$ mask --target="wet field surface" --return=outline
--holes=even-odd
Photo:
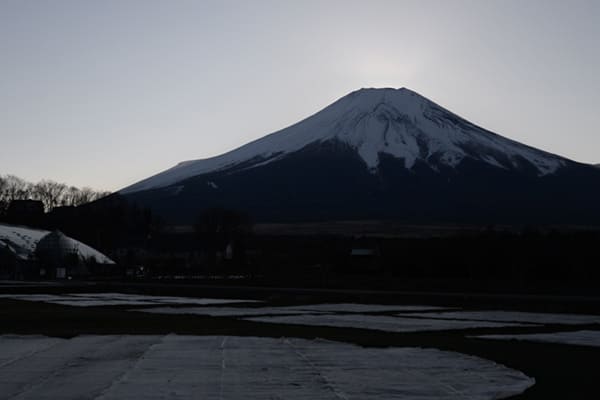
[[[198,289],[195,297],[177,290],[170,294],[166,288],[153,299],[146,289],[143,293],[106,291],[71,285],[67,288],[23,287],[17,295],[38,294],[38,299],[14,298],[14,293],[4,293],[0,298],[0,333],[5,337],[24,337],[29,340],[34,335],[63,340],[77,340],[84,335],[102,336],[107,335],[133,336],[142,341],[152,337],[194,337],[219,338],[230,337],[242,342],[245,338],[262,338],[271,342],[253,342],[253,348],[270,348],[282,338],[293,340],[304,339],[312,343],[316,338],[341,345],[354,345],[358,350],[424,349],[470,357],[496,364],[534,379],[536,383],[523,393],[510,397],[516,399],[589,398],[597,391],[597,361],[600,355],[600,348],[593,345],[599,327],[598,314],[587,311],[586,315],[564,314],[562,309],[545,309],[541,314],[536,306],[505,310],[494,308],[448,304],[449,310],[441,310],[442,305],[436,299],[430,303],[368,303],[362,295],[359,303],[350,301],[333,302],[328,298],[289,296],[266,297],[250,299],[242,292],[237,299],[231,290],[221,296],[215,296],[215,292]],[[217,310],[221,308],[229,310],[227,315],[213,316],[199,313],[145,312],[158,308],[169,310],[189,308]],[[544,338],[555,332],[572,341],[529,341],[525,335],[540,335]],[[61,296],[85,299],[89,305],[65,304]],[[433,398],[463,398],[451,391],[434,392]],[[396,388],[379,398],[408,398]],[[318,396],[331,390],[309,386],[308,396]],[[407,321],[418,328],[408,330],[386,329],[388,325],[407,327]],[[377,368],[377,356],[371,356],[373,363],[363,369]],[[49,295],[58,297],[46,297],[64,304],[48,303],[42,299]],[[346,392],[342,387],[342,395],[354,399],[352,390]],[[216,391],[214,384],[196,390]],[[342,327],[326,321],[347,321]],[[239,394],[231,394],[222,398],[244,398]],[[279,360],[282,367],[286,365],[288,355]],[[253,315],[244,315],[244,310],[255,309]],[[292,323],[276,318],[297,318]],[[352,321],[372,321],[368,323],[352,325]],[[390,383],[399,381],[398,377],[389,376]],[[166,394],[163,398],[187,398]],[[385,321],[383,330],[375,321]],[[123,300],[126,304],[115,304],[115,299]],[[210,345],[204,351],[210,352],[215,347]],[[378,380],[374,387],[384,387]],[[277,387],[285,381],[271,383]],[[493,325],[477,326],[483,322]],[[472,394],[479,390],[472,386]],[[249,377],[244,372],[239,377]],[[108,304],[100,304],[103,298]],[[231,375],[227,379],[238,379]],[[259,300],[253,303],[246,300]]]

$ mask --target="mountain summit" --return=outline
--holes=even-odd
[[[402,160],[406,169],[411,169],[419,160],[435,170],[446,167],[455,167],[465,159],[477,160],[504,169],[532,168],[539,175],[551,174],[568,163],[566,159],[526,146],[493,133],[474,125],[415,92],[405,88],[397,89],[360,89],[343,97],[319,112],[294,125],[247,144],[226,154],[208,159],[185,161],[168,170],[123,189],[122,194],[168,186],[193,176],[236,167],[250,168],[277,160],[311,145],[335,141],[347,145],[356,151],[368,169],[375,172],[379,166],[380,155],[385,154]]]
[[[217,157],[183,162],[170,169],[125,188],[120,193],[155,210],[174,223],[189,223],[204,208],[218,206],[245,211],[256,219],[265,221],[355,219],[399,219],[413,222],[568,223],[591,223],[595,217],[600,223],[600,175],[598,169],[513,141],[475,125],[409,89],[387,89],[361,89],[346,95],[317,113],[293,125]]]

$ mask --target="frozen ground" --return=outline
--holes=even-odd
[[[176,304],[205,305],[257,302],[253,300],[229,299],[194,298],[178,297],[156,296],[140,295],[116,293],[85,293],[83,294],[49,295],[47,294],[8,294],[0,295],[0,298],[5,298],[17,300],[34,301],[44,302],[56,304],[82,307],[95,306],[132,305],[155,305]]]
[[[399,311],[403,312],[432,311],[447,310],[447,307],[440,307],[420,305],[385,305],[369,304],[347,303],[328,303],[326,304],[319,304],[296,306],[290,308],[313,311],[336,312],[394,312]]]
[[[348,314],[346,315],[301,315],[261,317],[246,318],[246,320],[271,323],[286,324],[356,328],[378,330],[390,332],[409,332],[432,331],[465,329],[478,328],[492,328],[526,326],[530,325],[519,323],[476,321],[465,321],[434,319],[399,317],[364,315],[357,314],[357,315]]]
[[[187,307],[183,308],[163,307],[150,308],[134,310],[151,313],[164,314],[182,314],[212,316],[242,316],[265,315],[288,315],[313,314],[343,312],[353,312],[357,313],[364,312],[413,311],[439,310],[444,308],[429,306],[407,305],[390,306],[388,305],[379,305],[348,303],[339,303],[335,304],[322,304],[282,307],[263,307],[259,308],[239,307]]]
[[[539,313],[507,311],[449,311],[443,312],[416,314],[415,313],[403,315],[399,314],[401,316],[420,316],[426,318],[436,318],[454,320],[490,321],[503,322],[518,322],[540,324],[560,324],[575,325],[600,324],[600,316],[590,315],[562,314]]]
[[[151,308],[137,309],[130,310],[148,313],[161,314],[195,315],[219,317],[227,317],[263,315],[294,315],[315,313],[315,311],[302,310],[294,307],[244,307],[163,307],[155,307]]]
[[[488,335],[474,336],[475,338],[505,340],[517,340],[554,343],[587,346],[600,347],[600,331],[596,331],[582,330],[584,331],[568,332],[558,332],[554,333],[532,334],[504,335]]]
[[[79,336],[69,340],[34,336],[0,336],[0,399],[106,400],[115,399],[370,399],[498,399],[521,393],[536,382],[522,373],[477,357],[431,349],[409,348],[374,349],[336,342],[317,340],[203,336],[142,336],[122,335],[118,336]]]

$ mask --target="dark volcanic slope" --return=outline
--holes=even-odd
[[[409,222],[587,224],[600,224],[600,170],[591,166],[582,164],[517,143],[476,126],[407,89],[374,89],[354,92],[300,123],[221,156],[210,159],[186,162],[123,190],[122,194],[152,208],[173,223],[190,223],[203,208],[218,206],[245,211],[259,221],[296,221],[350,219],[395,219]]]
[[[574,165],[550,176],[541,177],[497,169],[475,161],[464,162],[456,168],[434,171],[425,165],[417,165],[411,170],[403,169],[403,161],[390,157],[384,157],[376,174],[370,173],[354,152],[341,145],[330,144],[316,149],[310,147],[267,165],[235,172],[217,172],[191,178],[174,187],[156,189],[132,194],[128,197],[152,208],[172,222],[189,223],[204,208],[218,206],[245,211],[260,221],[290,221],[392,218],[411,222],[586,224],[600,222],[599,201],[600,174],[590,166]]]

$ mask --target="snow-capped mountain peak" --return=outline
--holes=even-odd
[[[406,169],[411,169],[418,162],[425,163],[435,170],[446,167],[454,168],[467,158],[483,162],[492,166],[509,170],[520,168],[525,162],[541,176],[553,173],[566,164],[568,160],[516,142],[480,128],[409,89],[370,89],[357,90],[341,98],[319,112],[293,125],[217,157],[182,162],[170,169],[123,189],[120,193],[130,193],[168,186],[194,176],[236,167],[251,168],[270,163],[311,145],[335,141],[340,142],[355,150],[370,171],[377,171],[382,153],[403,160]]]

